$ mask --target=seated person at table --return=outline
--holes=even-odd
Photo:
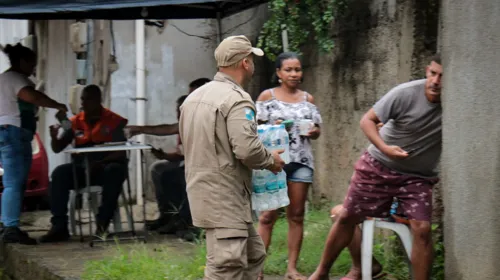
[[[51,126],[50,130],[52,150],[57,154],[74,141],[74,148],[90,147],[101,143],[126,141],[123,129],[128,121],[122,117],[101,106],[102,96],[100,88],[94,84],[84,87],[81,97],[83,111],[71,118],[72,129],[65,131],[62,136],[58,137],[59,126]],[[102,202],[96,218],[97,228],[96,235],[101,235],[105,233],[117,207],[117,203],[127,171],[127,160],[125,151],[103,152],[88,153],[91,185],[97,185],[102,186]],[[52,216],[51,220],[52,226],[49,232],[41,238],[40,242],[61,242],[69,239],[67,207],[69,198],[69,191],[74,187],[74,176],[72,163],[59,165],[52,173],[52,183],[49,191],[50,205]],[[85,188],[85,168],[82,155],[76,155],[72,157],[76,164],[77,183],[79,188]]]
[[[177,212],[172,205],[181,205],[179,199],[185,198],[185,187],[184,168],[181,163],[183,163],[184,157],[178,153],[170,153],[163,155],[156,152],[154,154],[159,160],[151,165],[151,175],[155,188],[158,207],[160,214],[159,219],[147,222],[148,229],[152,231],[159,231],[159,233],[170,233],[173,231],[172,224],[172,213]],[[161,136],[175,135],[179,133],[178,123],[172,124],[163,124],[151,126],[128,126],[131,136],[142,134]],[[209,78],[200,78],[193,81],[189,84],[189,94],[198,88],[211,81]],[[179,118],[179,108],[187,95],[183,95],[177,101],[177,114]],[[189,211],[189,206],[182,206],[188,209],[181,208],[181,210]],[[181,147],[179,136],[178,137],[178,147]],[[184,196],[178,196],[179,192]],[[190,220],[190,213],[186,213],[189,214],[189,222]]]
[[[156,196],[160,213],[160,217],[158,220],[148,223],[149,230],[156,230],[161,234],[176,234],[180,237],[188,241],[193,241],[200,232],[192,225],[192,219],[187,196],[183,162],[184,158],[181,139],[177,134],[177,146],[175,152],[165,152],[160,149],[153,149],[152,153],[159,161],[153,164],[151,173],[156,190]],[[179,119],[180,113],[180,107],[188,95],[184,95],[177,99],[177,116]]]

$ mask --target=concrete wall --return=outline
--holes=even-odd
[[[500,246],[498,241],[500,234],[500,222],[498,211],[500,196],[499,188],[500,176],[500,121],[500,94],[500,28],[500,1],[444,0],[442,12],[443,33],[442,38],[442,51],[444,60],[443,121],[443,154],[442,158],[445,213],[446,279],[460,280],[477,279],[500,279]]]
[[[44,47],[39,51],[39,55],[43,56],[44,65],[43,70],[39,75],[45,82],[45,93],[55,100],[65,103],[68,102],[68,97],[69,87],[75,83],[75,54],[72,52],[69,41],[69,25],[75,21],[60,20],[62,21],[47,21],[43,22]],[[69,162],[70,157],[64,153],[55,154],[50,147],[50,137],[49,126],[58,123],[55,118],[56,110],[52,109],[42,108],[39,114],[40,118],[38,125],[38,131],[45,146],[48,155],[49,163],[49,172],[61,164]]]
[[[427,59],[436,49],[438,0],[417,1],[403,0],[353,0],[348,8],[349,13],[336,24],[335,34],[336,48],[331,54],[321,55],[314,49],[307,49],[304,54],[305,81],[303,88],[314,95],[324,118],[322,137],[315,143],[316,155],[315,195],[340,202],[345,193],[354,162],[368,143],[359,128],[359,120],[366,110],[379,98],[391,88],[399,83],[422,77]],[[189,81],[201,77],[212,78],[216,71],[213,52],[217,44],[217,29],[214,20],[176,21],[166,21],[166,28],[160,33],[153,27],[147,27],[146,35],[147,95],[148,99],[146,122],[150,124],[175,123],[175,99],[186,92]],[[129,100],[135,96],[135,34],[133,21],[115,21],[113,25],[117,60],[121,68],[111,76],[110,108],[129,119],[130,125],[135,123],[135,103]],[[255,44],[261,27],[267,16],[266,4],[222,20],[223,38],[231,35],[246,34]],[[61,56],[54,51],[47,61],[57,66],[46,66],[53,71],[58,87],[50,90],[67,93],[68,80],[73,81],[70,65],[74,60],[73,54]],[[271,86],[269,82],[274,71],[272,62],[259,58],[256,62],[256,71],[253,81],[247,89],[255,98],[263,90]],[[157,137],[147,136],[146,142],[167,150],[174,148],[176,137]],[[65,37],[68,29],[60,26],[70,24],[61,21],[51,24],[63,29],[52,31]],[[52,42],[55,51],[56,44],[66,55],[68,46],[67,40]],[[108,34],[102,38],[109,45],[110,36],[107,27],[102,32]],[[130,170],[134,184],[135,161],[133,159]],[[155,161],[149,154],[147,160],[148,165]],[[70,64],[63,66],[62,58]]]
[[[212,20],[173,20],[165,22],[166,28],[160,33],[156,27],[149,26],[146,30],[146,95],[148,99],[146,106],[146,123],[150,125],[176,123],[176,98],[188,93],[188,85],[192,80],[202,77],[213,78],[216,70],[213,54],[215,39],[214,33],[215,28]],[[112,75],[111,86],[111,109],[128,119],[130,124],[136,124],[136,104],[129,99],[136,96],[136,74],[135,59],[136,55],[135,40],[135,23],[131,21],[114,21],[114,35],[116,42],[116,54],[120,69]],[[173,150],[176,144],[176,136],[161,137],[147,136],[145,142],[166,151]],[[149,171],[145,170],[145,176],[149,182],[146,193],[149,198],[153,198],[152,184]],[[135,186],[135,153],[133,153],[130,168],[131,183]],[[156,160],[150,153],[146,153],[147,167]],[[212,39],[199,38],[208,37]],[[191,36],[185,34],[196,35]]]
[[[215,20],[166,20],[164,30],[151,26],[146,27],[146,88],[147,102],[146,124],[176,123],[175,101],[178,97],[187,93],[189,81],[202,77],[213,78],[216,68],[213,53],[217,45],[217,29]],[[105,102],[112,110],[129,119],[129,124],[136,124],[136,105],[131,99],[136,95],[135,50],[135,21],[114,21],[112,27],[108,21],[94,21],[92,31],[94,39],[89,45],[92,62],[89,67],[92,78],[88,81],[101,85],[105,84],[107,74],[107,62],[109,54],[113,52],[113,36],[115,41],[116,57],[120,68],[110,76],[110,86],[106,89]],[[69,25],[75,21],[45,21],[42,30],[46,45],[42,51],[44,58],[43,79],[47,81],[46,92],[52,97],[62,102],[68,102],[68,88],[75,83],[75,55],[70,48],[69,39]],[[255,42],[266,15],[266,7],[264,6],[235,15],[222,21],[223,38],[234,34],[245,34]],[[51,142],[47,126],[56,123],[54,110],[44,110],[40,116],[39,131],[46,146]],[[175,148],[176,136],[166,137],[146,136],[146,143],[167,151]],[[256,80],[249,87],[253,95],[257,95],[263,88],[259,79],[268,80],[268,68],[260,66],[264,60],[257,60]],[[55,154],[48,148],[50,171],[61,164],[69,162],[69,157],[64,154]],[[135,153],[133,152],[130,167],[131,182],[135,186]],[[153,196],[149,172],[145,171],[149,182],[147,188],[148,198]],[[146,161],[148,166],[157,160],[146,152]]]
[[[267,19],[268,15],[267,4],[263,4],[255,8],[247,10],[222,20],[222,28],[223,38],[234,35],[243,35],[247,36],[254,46],[256,45],[258,36],[263,25]],[[255,71],[253,79],[246,89],[255,99],[261,92],[269,87],[272,75],[274,73],[274,69],[270,66],[270,62],[265,58],[257,58],[255,61]]]
[[[216,71],[213,53],[216,41],[214,23],[210,20],[187,20],[166,21],[166,28],[160,32],[156,27],[146,26],[146,93],[148,100],[146,107],[146,124],[176,123],[175,101],[178,97],[187,93],[189,82],[197,78],[204,77],[212,78]],[[135,97],[136,92],[135,43],[135,23],[131,21],[114,21],[112,31],[115,41],[116,57],[120,68],[110,76],[110,85],[106,90],[105,103],[114,111],[129,119],[130,124],[136,124],[136,104],[129,99]],[[69,87],[75,83],[75,56],[69,44],[69,25],[75,21],[48,21],[43,28],[47,46],[43,51],[45,63],[43,76],[46,81],[46,93],[60,102],[68,102]],[[113,51],[109,21],[95,21],[92,26],[94,39],[89,45],[91,56],[89,67],[91,75],[89,82],[104,86],[107,75],[107,63],[109,56]],[[54,154],[49,147],[50,140],[48,126],[57,122],[54,117],[55,111],[45,109],[41,114],[39,129],[48,151],[50,171],[61,164],[69,162],[69,157],[64,154]],[[147,136],[146,143],[167,150],[175,148],[175,137],[159,137]],[[131,183],[135,187],[135,154],[133,153],[130,169]],[[146,153],[147,164],[151,164],[155,160],[150,154]],[[149,179],[149,173],[145,174]]]
[[[305,50],[304,61],[305,81],[302,88],[314,95],[323,117],[322,135],[315,143],[316,170],[313,192],[317,198],[326,198],[330,204],[332,200],[341,203],[346,192],[354,163],[369,143],[359,127],[359,122],[363,114],[382,96],[393,87],[400,83],[424,76],[424,68],[430,55],[436,50],[437,9],[432,7],[435,1],[356,0],[351,2],[345,18],[339,20],[334,38],[336,46],[332,54],[321,55],[314,49]]]

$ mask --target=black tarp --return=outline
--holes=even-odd
[[[209,18],[222,18],[239,12],[254,6],[267,2],[267,0],[180,0],[151,0],[147,1],[129,0],[78,0],[74,1],[64,0],[0,0],[0,18],[41,20],[39,19],[114,19],[118,20],[141,19],[186,19]]]

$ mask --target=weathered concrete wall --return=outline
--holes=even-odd
[[[146,95],[148,99],[146,107],[146,124],[176,123],[175,101],[180,96],[188,93],[188,83],[196,78],[205,77],[212,78],[216,71],[213,55],[216,40],[214,20],[167,20],[165,29],[160,33],[156,27],[146,26]],[[136,104],[129,99],[136,96],[135,37],[135,21],[114,21],[113,26],[113,35],[115,40],[116,56],[120,68],[111,75],[111,80],[105,97],[107,105],[114,111],[129,119],[129,124],[136,124]],[[69,25],[75,21],[48,21],[45,30],[47,38],[47,47],[43,54],[45,58],[45,68],[46,92],[58,101],[67,102],[69,87],[75,83],[75,54],[71,49],[69,41]],[[89,44],[92,54],[90,66],[92,78],[88,81],[103,86],[106,80],[108,59],[112,49],[111,31],[109,21],[93,21],[94,40]],[[48,151],[50,171],[61,164],[69,162],[69,157],[63,153],[54,154],[49,147],[50,140],[48,126],[57,122],[54,117],[55,111],[49,109],[42,112],[39,128]],[[168,151],[175,147],[175,137],[159,137],[147,136],[145,142]],[[135,194],[135,153],[132,153],[131,163],[129,167],[132,185]],[[152,163],[156,160],[146,152],[147,165]],[[150,180],[149,172],[145,169],[145,176]],[[152,193],[151,189],[147,187],[150,198]],[[213,39],[198,38],[208,37]]]
[[[62,21],[47,21],[45,33],[47,37],[45,38],[47,46],[40,55],[44,56],[45,64],[44,73],[40,73],[45,81],[45,92],[52,98],[60,102],[68,102],[68,97],[69,87],[75,83],[75,60],[76,56],[72,51],[69,40],[69,25],[75,21],[60,20]],[[55,154],[50,147],[50,137],[49,126],[58,123],[55,118],[56,110],[44,108],[40,113],[40,120],[38,124],[38,131],[42,137],[47,153],[49,161],[49,173],[61,164],[68,163],[70,158],[67,154],[63,153]]]
[[[146,62],[146,95],[148,99],[146,106],[146,124],[151,125],[173,123],[177,122],[176,109],[176,98],[188,93],[188,85],[190,81],[203,77],[212,78],[216,71],[215,62],[213,58],[214,41],[201,38],[207,36],[213,38],[214,26],[212,20],[173,20],[165,22],[166,28],[160,33],[156,27],[150,26],[146,28]],[[120,66],[119,70],[112,75],[111,86],[111,109],[129,119],[129,124],[136,124],[136,104],[129,99],[136,96],[136,70],[135,25],[134,21],[114,21],[117,59]],[[173,150],[176,144],[176,136],[163,137],[147,136],[145,142],[157,148],[161,148],[166,151]],[[131,182],[135,186],[136,171],[135,152],[132,156],[129,166]],[[148,198],[154,197],[149,170],[145,170],[145,176],[148,181],[146,193]],[[150,153],[146,152],[146,161],[148,168],[156,159]],[[197,35],[190,36],[185,34]]]
[[[357,0],[351,2],[347,15],[338,22],[335,32],[336,47],[332,54],[325,56],[312,49],[306,51],[304,56],[305,78],[304,89],[313,94],[324,118],[323,135],[315,144],[317,166],[314,192],[317,197],[325,197],[329,200],[341,201],[345,193],[354,162],[368,143],[359,128],[359,120],[366,110],[379,98],[396,84],[424,76],[423,69],[429,56],[436,50],[437,16],[437,0],[414,1],[408,0]],[[146,34],[147,94],[148,98],[146,123],[150,124],[169,123],[175,122],[175,98],[187,92],[187,82],[200,77],[212,78],[216,70],[213,52],[217,44],[217,29],[214,21],[208,20],[193,21],[167,21],[165,30],[159,34],[154,27],[148,27]],[[135,124],[135,104],[129,99],[135,96],[135,34],[133,21],[115,21],[114,26],[117,57],[121,68],[111,76],[111,108],[129,119],[131,124]],[[223,38],[230,35],[245,34],[255,43],[267,15],[266,4],[222,20]],[[255,98],[264,89],[270,87],[270,80],[274,71],[273,64],[265,59],[257,59],[254,80],[247,89]],[[167,150],[175,146],[175,137],[148,137],[147,142]],[[53,90],[67,92],[68,81],[54,83]],[[52,49],[62,48],[65,54],[68,47],[67,39],[59,40],[60,47],[54,45]],[[65,74],[74,72],[71,65],[54,67],[65,70]],[[48,59],[51,63],[62,60],[54,52]],[[74,56],[69,53],[61,58],[72,63]],[[67,29],[56,31],[51,34],[67,34]],[[155,159],[148,155],[146,163],[151,164]],[[131,171],[135,170],[135,160],[131,160]],[[59,80],[66,75],[58,71],[59,76]],[[133,184],[135,172],[131,172]],[[56,25],[70,24],[61,22]]]
[[[303,89],[313,94],[323,117],[322,135],[315,143],[316,168],[313,192],[316,198],[328,198],[328,201],[341,202],[345,194],[355,161],[367,146],[368,142],[359,127],[359,122],[363,114],[382,96],[390,89],[400,83],[424,76],[424,68],[430,55],[435,52],[437,27],[437,6],[434,1],[357,0],[352,1],[344,18],[338,21],[335,36],[336,47],[332,54],[320,56],[316,50],[307,50],[304,56],[305,80]]]
[[[262,26],[267,19],[268,13],[267,4],[264,4],[257,7],[237,14],[227,18],[223,19],[221,25],[223,34],[222,39],[232,35],[243,35],[247,36],[254,46],[257,44],[257,39]],[[269,65],[269,61],[264,58],[257,58],[255,61],[255,71],[253,79],[246,89],[255,99],[262,91],[270,86],[271,77],[275,70]]]
[[[500,183],[500,121],[500,94],[500,28],[500,1],[443,0],[442,12],[442,51],[444,60],[443,123],[443,154],[442,158],[443,180],[443,193],[446,211],[445,216],[446,279],[460,280],[479,279],[500,279],[500,246],[498,241],[500,234],[500,221],[498,212],[500,197],[499,187]]]

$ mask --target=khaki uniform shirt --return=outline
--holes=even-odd
[[[229,76],[219,72],[212,82],[206,84],[190,94],[181,107],[181,114],[179,125],[180,134],[184,148],[187,191],[194,225],[203,228],[230,228],[248,230],[248,224],[252,223],[251,200],[252,187],[251,183],[252,169],[264,169],[270,167],[274,161],[270,152],[266,150],[258,137],[254,103],[249,95]]]

